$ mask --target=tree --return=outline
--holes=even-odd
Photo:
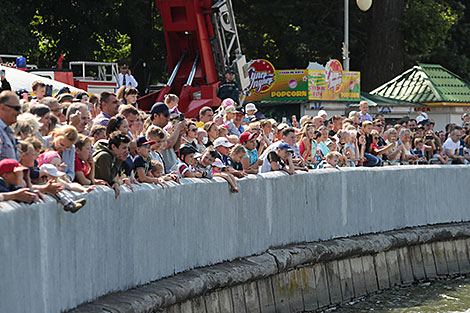
[[[405,0],[385,0],[374,3],[372,10],[372,20],[369,29],[366,54],[362,64],[361,83],[361,89],[369,91],[402,73],[404,69],[404,39],[401,25]]]
[[[27,51],[33,49],[37,44],[37,43],[34,37],[31,33],[29,24],[34,13],[32,1],[28,0],[21,1],[23,2],[4,1],[0,7],[1,24],[0,31],[0,37],[1,47],[0,54],[21,54],[25,55]]]

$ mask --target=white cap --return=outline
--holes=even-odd
[[[58,170],[54,165],[50,164],[42,164],[39,169],[42,171],[48,172],[46,173],[49,175],[55,177],[60,177],[65,175],[67,173]]]
[[[278,130],[281,130],[289,126],[289,125],[285,123],[281,123],[277,126]]]
[[[220,146],[228,147],[229,148],[233,146],[233,144],[229,142],[229,140],[225,137],[220,137],[216,139],[215,139],[213,143],[214,147],[216,148]]]
[[[421,115],[419,115],[418,117],[417,115],[416,121],[418,124],[425,119],[425,117]]]
[[[327,112],[324,110],[320,110],[317,115],[318,116],[326,115],[327,117]]]
[[[245,108],[245,112],[252,110],[254,110],[256,112],[258,111],[255,105],[256,104],[251,103],[247,103],[249,104],[246,104]]]
[[[212,165],[212,166],[221,168],[225,168],[226,167],[224,163],[223,165],[223,162],[218,158],[217,158]]]

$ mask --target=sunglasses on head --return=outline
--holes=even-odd
[[[6,104],[5,104],[6,106],[15,110],[18,112],[21,112],[22,108],[21,106],[17,106]]]

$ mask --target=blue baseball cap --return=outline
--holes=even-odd
[[[152,107],[149,113],[153,116],[153,114],[160,114],[169,115],[169,110],[166,104],[162,102],[156,102]]]
[[[293,152],[293,150],[289,144],[285,143],[281,143],[278,147],[279,149],[283,149],[289,152]]]
[[[137,147],[141,147],[147,145],[152,145],[156,143],[156,142],[152,140],[148,140],[145,136],[141,136],[136,139]]]

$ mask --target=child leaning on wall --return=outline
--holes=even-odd
[[[79,184],[71,182],[62,170],[64,165],[60,156],[56,151],[47,151],[38,156],[38,161],[39,169],[47,175],[48,180],[53,180],[61,185],[66,190],[87,193],[95,189],[95,186],[88,187],[86,188]],[[86,203],[86,198],[80,198],[75,201],[63,194],[52,195],[57,201],[63,205],[65,211],[69,211],[72,213],[78,212]]]

